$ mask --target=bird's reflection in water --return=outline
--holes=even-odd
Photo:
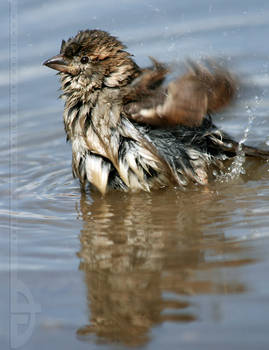
[[[81,197],[81,211],[84,223],[81,233],[80,268],[85,274],[89,313],[89,325],[82,326],[77,332],[80,338],[85,339],[85,335],[94,334],[106,341],[115,341],[130,345],[142,345],[148,341],[151,328],[165,321],[180,322],[192,322],[199,319],[199,306],[191,301],[191,295],[219,293],[242,293],[245,288],[243,283],[226,280],[216,272],[219,267],[237,266],[251,261],[244,259],[223,259],[222,263],[211,258],[215,255],[230,256],[237,253],[240,248],[234,244],[226,242],[221,232],[205,232],[205,227],[212,221],[207,214],[210,207],[214,207],[216,216],[221,208],[215,206],[216,199],[213,191],[194,191],[187,193],[170,190],[148,194],[142,193],[134,194],[112,193],[103,198],[98,195],[94,196],[92,202],[88,201],[86,196]]]

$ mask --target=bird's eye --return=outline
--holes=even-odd
[[[89,57],[85,56],[83,56],[80,61],[81,61],[82,64],[84,64],[88,63],[89,59]]]

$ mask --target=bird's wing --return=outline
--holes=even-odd
[[[167,88],[154,84],[150,84],[151,78],[157,75],[147,73],[146,78],[142,76],[136,87],[136,95],[134,91],[132,98],[125,102],[124,111],[128,118],[143,123],[158,126],[172,126],[180,124],[191,127],[196,127],[201,125],[205,116],[209,113],[214,113],[220,110],[229,104],[235,96],[236,86],[235,80],[229,72],[217,66],[211,67],[211,71],[201,66],[192,63],[191,67],[187,73],[169,84]],[[143,81],[147,81],[146,90],[144,87]],[[142,93],[139,96],[138,92]]]

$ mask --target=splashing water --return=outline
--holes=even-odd
[[[237,154],[234,160],[229,168],[229,173],[228,173],[231,179],[234,179],[238,177],[242,174],[245,174],[245,170],[243,166],[245,162],[245,154],[243,150],[243,145],[247,140],[251,127],[255,118],[255,115],[253,110],[248,106],[246,106],[246,110],[248,117],[248,124],[244,131],[243,137],[241,139],[238,144],[238,149]]]
[[[224,173],[223,172],[218,176],[218,180],[222,182],[229,182],[229,181],[237,179],[240,175],[245,174],[244,164],[245,162],[245,154],[243,150],[243,146],[246,141],[247,141],[250,130],[255,119],[255,112],[250,106],[246,106],[246,110],[248,117],[248,122],[247,126],[244,131],[243,137],[241,139],[238,144],[238,147],[237,154],[230,167],[228,167],[228,171]],[[255,100],[257,106],[260,102],[259,98],[256,95]]]

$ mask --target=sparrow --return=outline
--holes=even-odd
[[[178,186],[182,188],[191,183],[206,185],[212,176],[214,170],[222,168],[226,160],[236,156],[239,148],[239,144],[213,124],[211,116],[231,103],[236,94],[236,81],[228,71],[213,65],[209,68],[193,63],[185,74],[165,86],[164,81],[169,71],[168,67],[152,58],[152,67],[140,68],[126,48],[117,38],[102,30],[84,30],[66,41],[63,40],[59,54],[47,60],[43,64],[59,72],[61,83],[62,97],[65,101],[63,117],[67,139],[72,143],[72,169],[74,177],[79,178],[82,187],[89,183],[103,194],[112,189],[119,189],[125,191],[151,190],[168,186]],[[240,144],[240,148],[247,156],[269,158],[269,152]]]

